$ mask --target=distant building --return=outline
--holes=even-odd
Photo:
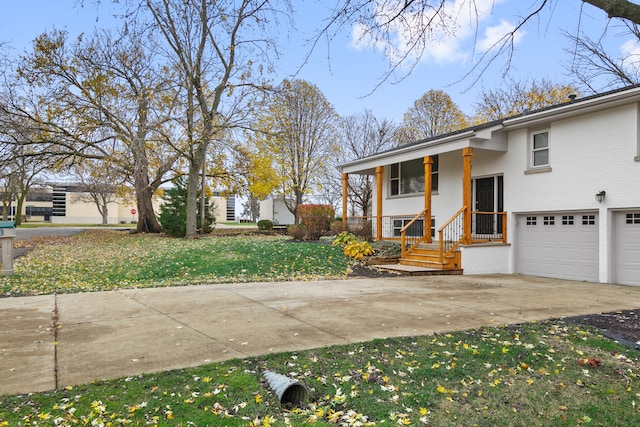
[[[22,216],[26,221],[37,222],[50,222],[54,224],[102,224],[102,217],[95,203],[89,200],[89,194],[81,185],[68,183],[52,183],[47,186],[33,189],[28,193],[22,208]],[[134,198],[113,197],[114,201],[108,204],[108,224],[119,224],[135,222],[138,218],[137,209]],[[235,221],[235,195],[224,197],[217,191],[211,199],[214,210],[214,215],[217,222],[230,221]],[[154,200],[154,210],[158,215],[162,202],[161,197]]]
[[[37,222],[50,222],[56,224],[102,224],[102,217],[95,203],[88,200],[89,193],[81,185],[69,183],[51,183],[45,187],[34,188],[26,196],[22,209],[22,217],[28,221]],[[108,224],[130,223],[137,220],[136,206],[134,201],[114,196],[114,202],[108,203]]]
[[[264,219],[272,221],[274,225],[290,225],[295,223],[294,215],[289,211],[285,204],[284,199],[280,197],[275,199],[271,198],[260,201],[260,219]]]

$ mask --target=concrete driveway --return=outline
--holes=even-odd
[[[375,338],[420,335],[479,327],[634,308],[640,307],[640,287],[634,287],[543,279],[510,275],[409,277],[328,281],[209,285],[0,299],[0,393],[20,393],[41,391],[97,380],[186,367],[235,358],[370,340]]]

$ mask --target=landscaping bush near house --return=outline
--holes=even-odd
[[[358,238],[353,234],[346,231],[343,231],[333,240],[332,245],[337,246],[344,246],[350,243],[358,242]]]
[[[330,227],[330,231],[331,235],[337,235],[344,231],[346,231],[346,228],[345,224],[343,224],[341,219],[336,218],[335,220],[331,222]]]
[[[365,241],[359,241],[357,237],[354,234],[344,231],[337,236],[332,243],[332,245],[343,247],[344,254],[353,259],[360,259],[365,256],[371,256],[374,252],[372,245]]]
[[[289,226],[288,225],[287,231],[288,235],[292,237],[293,239],[302,241],[307,239],[306,238],[307,234],[307,230],[306,226],[299,224],[293,224]]]
[[[356,223],[348,225],[348,231],[354,234],[359,238],[363,240],[371,241],[373,239],[372,222],[368,220],[361,220]]]
[[[329,230],[330,224],[334,217],[335,213],[334,209],[331,205],[309,204],[303,204],[298,206],[297,210],[301,225],[305,226],[307,231],[306,240],[317,240],[325,233]]]
[[[258,229],[262,231],[269,231],[273,229],[273,223],[272,221],[267,219],[263,219],[258,221],[257,224]]]
[[[363,241],[355,241],[357,242],[352,242],[345,245],[343,250],[344,254],[354,259],[360,259],[365,256],[369,256],[373,254],[373,249],[370,243]]]

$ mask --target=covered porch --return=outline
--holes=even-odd
[[[372,238],[376,240],[399,240],[402,250],[400,264],[444,270],[463,270],[461,251],[462,247],[502,245],[507,243],[507,212],[503,210],[502,191],[502,177],[474,179],[472,173],[474,150],[485,150],[506,151],[506,141],[490,132],[469,131],[470,135],[458,135],[453,144],[446,146],[440,144],[431,148],[428,141],[406,153],[401,149],[382,155],[345,165],[342,169],[342,221],[346,229],[361,228],[364,223],[371,229]],[[390,170],[403,161],[421,159],[423,168],[423,186],[421,206],[411,211],[397,213],[398,198],[392,197],[390,191],[396,191],[394,184],[385,185],[385,179],[392,182],[395,171]],[[439,216],[439,221],[435,221],[433,197],[434,163],[439,155],[444,153],[458,155],[462,164],[461,173],[456,173],[454,178],[458,183],[456,194],[438,194],[437,200],[445,202],[451,212]],[[349,174],[364,174],[373,175],[374,204],[372,214],[365,216],[348,216],[349,188]]]

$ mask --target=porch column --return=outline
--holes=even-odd
[[[376,201],[377,199],[376,208],[376,240],[382,240],[383,234],[383,224],[382,220],[383,212],[383,176],[384,166],[376,166]]]
[[[472,244],[471,233],[471,223],[472,225],[471,216],[472,192],[471,188],[472,180],[471,169],[472,171],[472,162],[473,150],[470,146],[463,149],[463,205],[465,206],[464,217],[463,244]]]
[[[424,239],[426,243],[432,243],[431,228],[431,223],[432,211],[431,207],[432,185],[432,170],[433,160],[431,156],[424,156],[424,200],[425,216],[423,230],[424,228]]]
[[[347,204],[348,196],[348,174],[343,172],[342,177],[342,224],[344,229],[347,230],[347,221],[348,213],[347,208],[348,208]]]

